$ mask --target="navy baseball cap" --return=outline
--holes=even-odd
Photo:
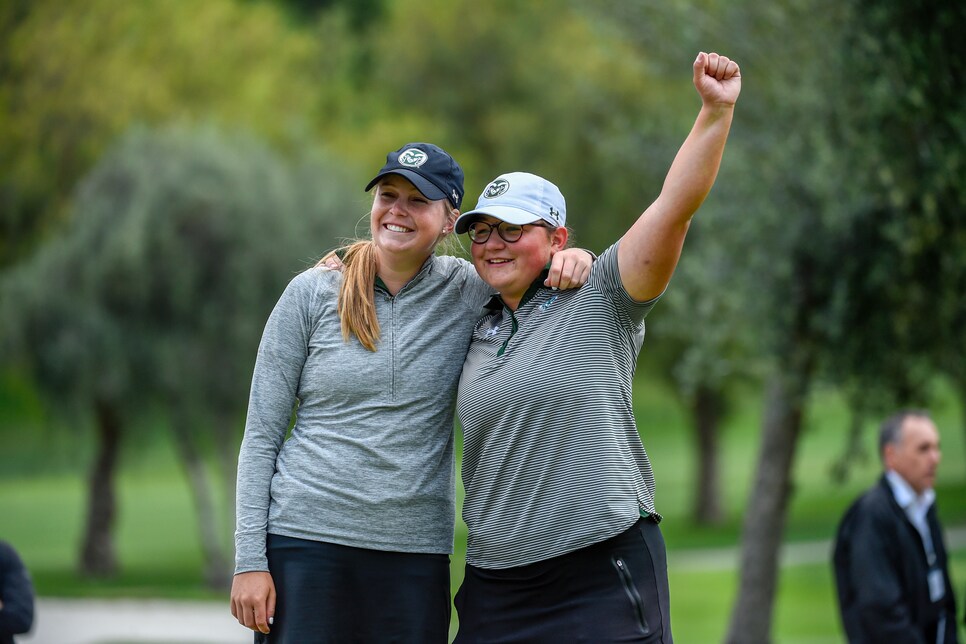
[[[400,175],[408,180],[427,198],[431,200],[447,199],[456,209],[460,207],[464,193],[464,175],[461,167],[448,153],[432,143],[409,143],[394,151],[388,153],[386,164],[364,189],[368,192],[383,177],[389,174]]]

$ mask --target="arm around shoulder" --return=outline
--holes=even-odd
[[[578,288],[587,282],[595,256],[588,250],[576,248],[569,248],[557,252],[552,256],[550,268],[544,285],[555,289],[564,290]]]

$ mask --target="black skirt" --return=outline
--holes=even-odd
[[[530,565],[506,569],[483,569],[466,565],[464,580],[455,598],[460,627],[454,644],[481,644],[512,643],[545,644],[628,642],[672,644],[665,544],[660,529],[651,518],[643,518],[620,535],[574,552]]]
[[[450,606],[449,555],[389,552],[357,548],[269,534],[267,544],[269,567],[277,592],[276,610],[270,635],[255,634],[255,642],[278,644],[414,643],[445,644],[449,640]]]

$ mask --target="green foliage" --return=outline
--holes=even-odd
[[[0,298],[0,345],[10,364],[24,364],[40,388],[50,396],[51,409],[66,415],[74,414],[83,403],[98,398],[121,400],[129,391],[129,362],[124,358],[122,346],[115,340],[118,334],[116,324],[84,296],[79,284],[81,277],[69,264],[67,242],[45,246],[29,265],[19,265],[5,277]]]
[[[598,250],[615,241],[660,189],[660,183],[676,148],[687,132],[688,121],[667,138],[661,133],[681,95],[698,111],[690,83],[690,58],[680,59],[673,78],[655,78],[647,52],[633,45],[620,31],[605,23],[591,21],[568,1],[548,0],[523,4],[503,1],[484,3],[434,1],[392,2],[382,32],[372,34],[372,68],[364,88],[381,100],[368,103],[372,120],[383,126],[365,136],[367,141],[381,140],[375,149],[391,149],[399,140],[421,136],[443,142],[460,160],[467,173],[467,200],[472,206],[481,189],[494,175],[511,170],[527,170],[546,176],[562,187],[579,244]],[[383,33],[408,34],[406,38],[385,38]]]
[[[966,108],[961,95],[966,76],[955,52],[962,51],[960,29],[966,18],[966,6],[918,1],[893,5],[859,0],[853,4],[843,48],[846,62],[841,68],[844,108],[839,115],[845,144],[842,167],[850,172],[850,224],[838,252],[843,259],[831,340],[838,348],[829,365],[835,376],[856,391],[857,400],[868,400],[869,392],[882,391],[900,404],[922,404],[926,386],[937,370],[945,370],[958,381],[959,392],[966,392],[966,342],[961,331],[966,319],[966,306],[961,295],[966,287],[966,227],[962,215],[966,202]]]
[[[65,3],[47,0],[34,0],[28,3],[16,3],[0,11],[0,69],[4,79],[0,90],[0,268],[31,251],[37,240],[63,221],[74,186],[112,142],[134,122],[155,124],[178,119],[202,120],[211,118],[232,127],[242,126],[263,133],[279,142],[303,132],[314,108],[319,84],[326,82],[326,60],[321,54],[321,45],[308,34],[290,30],[273,5],[259,3],[242,6],[231,0],[215,0],[203,3],[155,2],[118,3],[107,0]]]
[[[316,154],[290,163],[255,138],[206,128],[172,127],[157,131],[135,127],[110,151],[80,185],[68,226],[30,261],[17,266],[3,284],[0,339],[28,371],[57,412],[109,411],[113,422],[102,449],[112,454],[118,440],[160,412],[174,435],[195,494],[205,555],[206,577],[212,585],[231,578],[221,544],[229,529],[219,528],[201,455],[212,449],[218,455],[223,488],[233,490],[237,439],[250,381],[251,367],[263,324],[288,279],[320,253],[329,239],[348,228],[337,225],[361,194],[348,187],[362,183]],[[99,517],[111,514],[91,509],[89,526],[100,528]],[[112,498],[110,490],[94,489],[92,499]],[[101,469],[94,482],[110,479]]]
[[[641,1],[605,3],[597,10],[620,29],[623,36],[648,54],[649,64],[662,76],[671,75],[676,57],[688,62],[696,51],[720,51],[740,63],[744,82],[732,132],[715,188],[695,218],[678,272],[650,321],[653,342],[669,344],[663,356],[670,363],[664,368],[686,396],[700,387],[723,388],[741,378],[760,377],[779,354],[788,353],[794,335],[801,340],[799,311],[809,311],[805,329],[817,344],[814,330],[821,327],[821,306],[834,256],[825,239],[834,235],[839,217],[837,177],[825,171],[835,152],[834,134],[829,128],[828,74],[838,66],[838,52],[819,43],[835,40],[841,13],[838,3],[819,0],[801,0],[772,5],[683,0],[668,2]]]
[[[236,415],[243,408],[252,361],[263,323],[287,280],[326,247],[337,234],[347,232],[360,195],[349,187],[360,183],[317,154],[290,163],[250,136],[230,136],[212,128],[173,127],[160,130],[134,128],[98,165],[80,186],[69,226],[32,261],[18,266],[6,281],[3,316],[9,348],[31,365],[43,388],[56,396],[86,401],[97,395],[133,408],[176,400],[181,408]]]
[[[301,21],[306,21],[325,11],[335,8],[344,7],[349,17],[349,23],[354,31],[362,31],[379,20],[384,10],[384,0],[275,0],[289,8],[295,18]]]
[[[966,287],[962,217],[966,110],[960,96],[964,72],[957,64],[955,26],[966,18],[961,5],[854,3],[799,0],[768,6],[694,1],[659,3],[643,0],[601,6],[628,34],[662,52],[684,47],[710,49],[716,43],[740,62],[745,81],[733,131],[715,189],[696,218],[678,274],[650,321],[652,341],[671,344],[662,354],[684,393],[698,386],[733,383],[736,376],[761,374],[776,357],[803,364],[816,357],[823,376],[852,392],[856,416],[880,413],[911,400],[926,405],[927,384],[942,367],[963,382],[965,308],[960,295]],[[665,32],[680,36],[674,44],[656,43]]]

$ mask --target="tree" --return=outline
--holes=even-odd
[[[808,197],[820,214],[806,230],[808,244],[828,249],[820,253],[803,244],[790,248],[797,285],[787,305],[802,321],[787,327],[783,366],[784,395],[777,396],[774,417],[787,419],[785,423],[765,423],[758,472],[743,536],[741,585],[728,637],[731,642],[760,642],[769,640],[775,577],[770,570],[790,490],[788,470],[800,432],[802,404],[809,379],[821,374],[855,393],[855,428],[869,411],[922,401],[934,376],[951,354],[958,365],[963,363],[961,332],[948,325],[963,316],[962,293],[964,260],[949,244],[963,241],[963,149],[966,114],[959,92],[965,74],[954,62],[964,8],[925,2],[891,6],[861,1],[841,6],[814,6],[811,15],[837,19],[823,24],[824,50],[816,48],[818,62],[830,54],[824,73],[816,73],[814,89],[841,97],[830,106],[804,102],[810,116],[820,118],[813,155],[801,155],[795,171],[803,173],[801,159],[819,161],[804,173],[818,171],[826,177],[795,193]],[[841,154],[830,154],[838,140],[844,141]],[[782,110],[786,122],[802,122],[792,116]]]
[[[851,198],[856,212],[841,255],[847,259],[838,288],[834,343],[841,348],[832,358],[829,370],[835,379],[848,382],[855,391],[880,392],[874,411],[888,413],[897,405],[922,404],[937,373],[946,373],[955,384],[966,418],[966,342],[961,331],[966,320],[966,308],[962,296],[966,282],[966,226],[961,215],[966,207],[966,104],[961,100],[966,71],[954,61],[964,52],[958,32],[966,19],[966,7],[932,2],[913,2],[895,6],[855,0],[843,45],[842,85],[844,154],[855,179]]]
[[[838,269],[837,242],[848,223],[836,155],[835,104],[827,100],[837,87],[832,81],[840,63],[834,44],[843,9],[837,2],[806,0],[761,12],[757,48],[773,52],[756,97],[743,105],[750,133],[741,143],[743,160],[756,181],[729,207],[746,214],[744,243],[749,271],[738,290],[741,298],[759,322],[759,354],[767,360],[760,444],[742,528],[739,586],[725,641],[733,644],[770,642],[781,546],[790,499],[794,489],[793,468],[804,425],[808,395],[815,380],[824,351],[835,350],[827,342],[826,322]]]
[[[260,133],[276,143],[290,143],[309,131],[320,93],[330,90],[339,65],[322,52],[343,38],[333,25],[325,42],[287,22],[281,8],[268,3],[241,4],[230,0],[215,0],[198,4],[157,2],[125,3],[97,0],[66,4],[49,0],[17,0],[0,4],[0,174],[0,269],[28,256],[45,237],[64,224],[76,184],[120,134],[134,123],[158,124],[173,120],[214,120]]]
[[[663,375],[669,379],[683,406],[690,414],[695,451],[695,475],[692,518],[698,525],[718,525],[726,519],[723,496],[726,478],[719,458],[721,437],[736,384],[758,384],[764,370],[756,342],[755,319],[735,290],[736,281],[743,277],[737,244],[722,243],[733,225],[716,206],[734,196],[729,186],[715,192],[698,214],[689,234],[686,252],[657,310],[648,319],[648,334],[655,348],[647,352],[648,369]],[[720,180],[725,185],[729,182],[728,172],[723,170]]]
[[[229,500],[234,486],[235,457],[254,356],[263,323],[289,277],[334,244],[335,236],[350,233],[362,192],[349,189],[362,183],[316,153],[291,163],[248,135],[228,135],[212,128],[171,127],[162,130],[134,129],[107,154],[80,186],[70,224],[62,239],[47,246],[37,260],[17,268],[6,287],[17,298],[27,295],[30,306],[7,311],[20,336],[19,352],[40,376],[39,385],[53,396],[65,394],[96,412],[102,456],[94,463],[92,479],[103,483],[92,493],[88,524],[89,541],[107,541],[111,529],[99,517],[113,516],[112,485],[117,449],[129,420],[161,412],[171,431],[195,500],[208,584],[223,587],[230,578],[223,536],[230,531],[217,521],[216,498],[206,475],[207,453],[215,451]],[[83,571],[112,572],[87,565],[86,548]],[[53,379],[66,361],[67,377]],[[39,285],[63,283],[67,292]]]
[[[67,258],[77,253],[75,239],[61,238],[42,249],[28,265],[17,266],[6,277],[0,297],[0,321],[3,325],[0,343],[4,355],[24,366],[48,401],[50,410],[76,422],[87,415],[93,416],[97,440],[97,450],[89,475],[86,524],[78,565],[81,575],[97,577],[110,576],[118,571],[118,563],[113,531],[116,516],[115,493],[115,476],[120,438],[129,422],[128,404],[134,393],[124,349],[117,340],[118,331],[114,323],[83,296],[82,277]],[[88,252],[97,250],[92,238]]]

